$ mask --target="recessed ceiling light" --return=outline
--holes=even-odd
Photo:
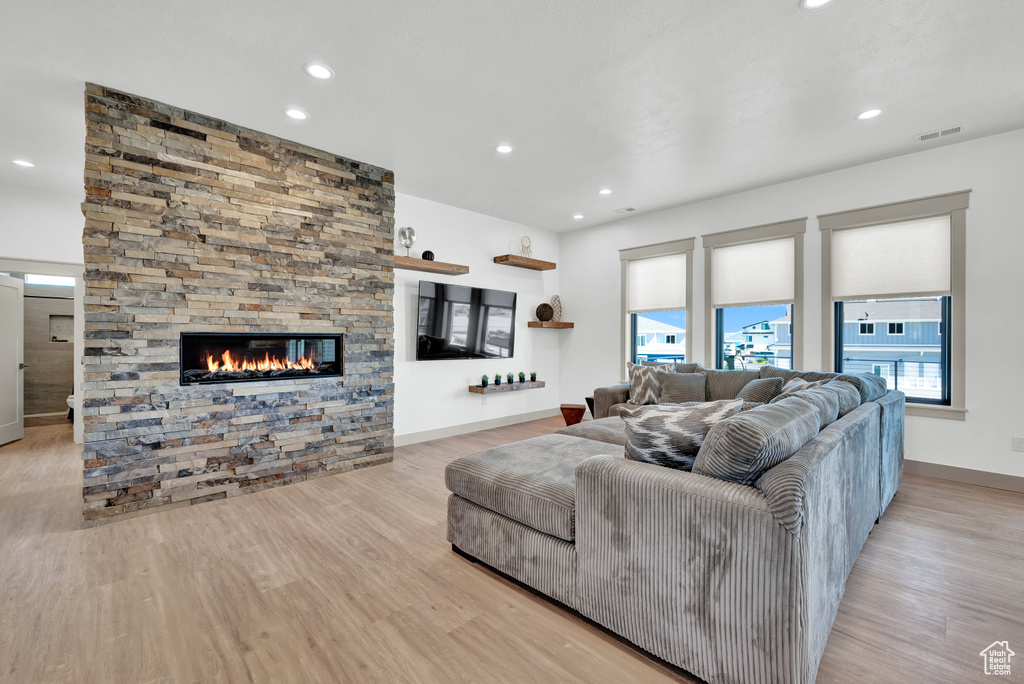
[[[584,218],[585,217],[581,214],[575,214],[573,217],[573,219],[579,220]]]
[[[605,188],[600,190],[599,189],[599,194],[602,195],[608,195],[612,193],[612,189]]]
[[[501,144],[496,146],[495,150],[499,153],[504,154],[508,154],[514,151],[514,147],[508,144]]]
[[[24,160],[18,159],[14,159],[13,163],[19,166],[26,167],[35,167],[34,163]]]
[[[856,117],[860,120],[866,120],[874,118],[878,116],[883,112],[879,109],[871,109],[861,113]]]
[[[305,120],[309,118],[309,114],[302,110],[293,108],[290,108],[283,111],[289,117],[296,120]]]
[[[816,9],[824,6],[831,3],[834,0],[802,0],[801,4],[803,8],[808,9]]]
[[[325,65],[317,63],[309,63],[304,66],[305,72],[312,77],[321,80],[331,80],[335,75],[334,71],[329,67]]]

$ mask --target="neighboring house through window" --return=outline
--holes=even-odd
[[[702,236],[705,253],[705,292],[707,363],[711,367],[727,369],[749,369],[766,363],[786,368],[802,368],[802,352],[800,348],[803,263],[803,237],[806,227],[806,218]]]
[[[692,253],[695,239],[691,238],[671,242],[620,250],[622,268],[623,360],[639,363],[646,361],[682,362],[691,358],[690,341],[687,333],[687,311],[691,307],[692,293]]]
[[[965,388],[966,213],[970,192],[961,192],[892,204],[818,216],[822,237],[823,353],[833,359],[833,369],[840,372],[870,372],[885,378],[889,387],[906,393],[908,415],[965,419]],[[874,323],[883,323],[877,335]]]

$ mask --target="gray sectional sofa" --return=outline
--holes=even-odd
[[[880,394],[868,378],[860,387],[864,401],[827,425],[749,485],[624,458],[627,428],[622,418],[612,414],[563,429],[554,434],[496,447],[452,462],[445,471],[449,490],[448,539],[455,549],[514,578],[573,609],[647,651],[709,682],[813,682],[850,570],[866,538],[902,480],[903,395],[897,391]],[[709,373],[707,402],[725,398],[717,394],[740,391],[745,378],[689,367],[680,370]],[[628,397],[628,385],[595,391],[595,414],[609,414]],[[770,405],[754,407],[724,421],[733,429],[787,413]],[[795,371],[761,368],[766,377],[798,377]],[[801,399],[788,399],[783,404],[817,410]]]

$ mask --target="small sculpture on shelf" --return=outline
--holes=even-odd
[[[489,382],[489,376],[485,374],[481,376],[481,387],[487,387]]]
[[[535,372],[531,372],[530,375],[530,381],[532,382],[536,382],[537,377],[537,373]]]
[[[519,372],[518,374],[520,383],[522,383],[526,382],[526,376],[525,372]]]
[[[410,227],[401,227],[398,231],[398,237],[401,245],[407,249],[407,256],[410,256],[410,249],[416,239],[416,234],[414,228]]]
[[[495,386],[500,386],[502,377],[500,373],[494,376]]]
[[[436,258],[433,252],[429,250],[425,250],[421,255],[422,259],[428,261],[432,261]]]
[[[513,373],[509,372],[506,376],[507,383],[511,385],[512,384],[514,383],[514,377]]]
[[[539,321],[545,322],[553,320],[554,310],[550,304],[542,303],[536,308],[536,315]]]
[[[563,308],[559,295],[553,295],[551,299],[551,305],[553,312],[552,321],[559,322],[562,320]]]

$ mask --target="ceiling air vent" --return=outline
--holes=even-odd
[[[613,210],[613,213],[618,214],[625,214],[630,213],[636,211],[636,207],[625,207]]]
[[[961,133],[964,128],[961,126],[956,126],[917,135],[917,140],[920,142],[924,142]]]

